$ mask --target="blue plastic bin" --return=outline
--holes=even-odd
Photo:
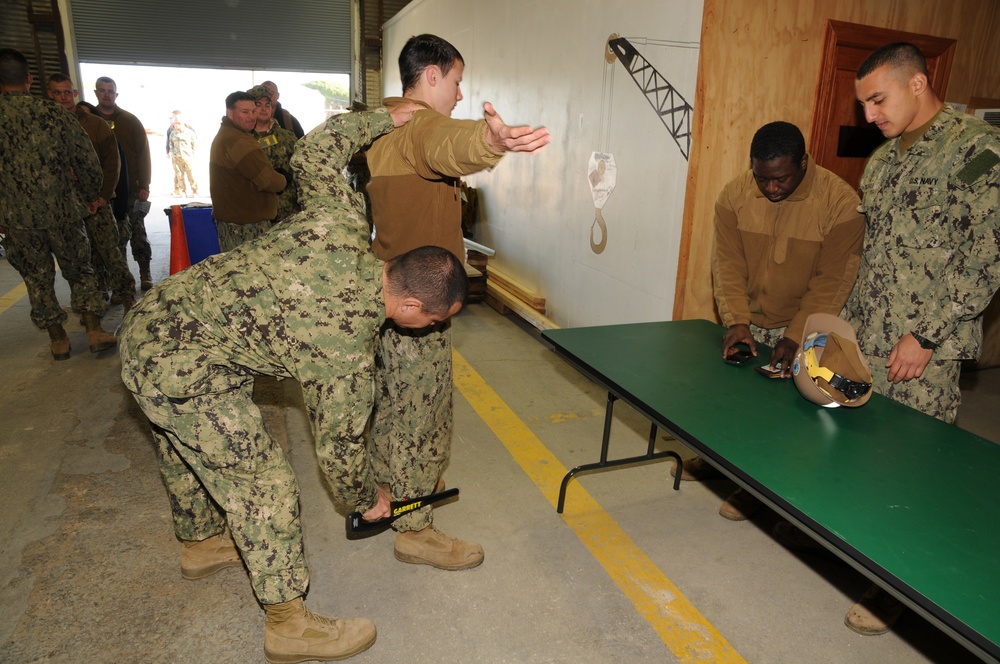
[[[184,207],[182,211],[190,261],[192,265],[197,263],[212,255],[220,253],[220,248],[216,224],[212,214],[212,208],[204,207]]]

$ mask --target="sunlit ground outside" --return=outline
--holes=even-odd
[[[136,115],[145,127],[149,138],[152,163],[151,196],[170,196],[174,188],[172,163],[166,152],[166,134],[172,112],[181,110],[183,121],[195,130],[197,137],[194,172],[199,188],[198,200],[209,201],[208,167],[210,147],[225,113],[225,99],[231,92],[248,89],[269,79],[277,84],[282,106],[297,118],[306,132],[349,105],[349,76],[343,74],[178,68],[81,63],[80,99],[96,105],[95,85],[97,77],[108,76],[116,81],[119,107]]]

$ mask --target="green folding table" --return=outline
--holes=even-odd
[[[625,401],[761,500],[812,535],[819,542],[987,661],[1000,660],[1000,569],[1000,446],[876,394],[862,408],[822,408],[800,397],[791,380],[766,379],[752,369],[767,362],[767,351],[746,366],[731,366],[721,360],[722,327],[705,320],[691,320],[551,330],[542,333],[557,354],[609,392],[601,461],[573,469],[564,479],[559,505],[561,511],[568,481],[577,473],[618,464],[606,458],[614,401]],[[632,462],[667,454],[655,451],[653,434],[646,455],[628,458]]]

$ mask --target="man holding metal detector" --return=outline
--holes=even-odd
[[[265,235],[172,276],[151,290],[124,319],[121,330],[122,378],[150,420],[173,513],[175,533],[182,542],[181,568],[184,578],[197,579],[245,562],[256,597],[266,610],[265,655],[272,662],[343,659],[369,648],[376,639],[376,628],[368,618],[336,619],[313,614],[302,602],[310,581],[303,548],[298,485],[283,449],[271,438],[251,397],[255,374],[298,379],[313,426],[317,456],[334,496],[372,520],[390,516],[389,494],[377,486],[363,435],[373,406],[375,357],[380,327],[387,319],[404,328],[423,328],[445,320],[460,310],[469,286],[463,266],[448,250],[423,246],[384,263],[370,251],[368,222],[341,172],[356,150],[410,119],[415,104],[387,110],[333,116],[291,160],[302,187],[304,210]]]
[[[859,197],[842,178],[815,163],[805,150],[805,140],[796,125],[779,121],[764,125],[753,136],[750,152],[751,167],[725,186],[715,205],[715,236],[712,262],[715,297],[722,323],[729,328],[722,341],[722,358],[735,364],[757,355],[757,341],[773,346],[768,368],[770,377],[788,378],[806,320],[813,313],[839,314],[856,281],[864,231],[864,218],[858,211]],[[735,521],[746,520],[762,506],[755,497],[739,488],[720,507],[720,516]],[[722,474],[698,456],[683,463],[682,480],[701,480]]]

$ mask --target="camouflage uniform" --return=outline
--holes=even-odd
[[[63,323],[68,317],[56,298],[54,254],[64,276],[71,286],[71,306],[75,311],[102,315],[106,304],[98,292],[90,257],[90,249],[83,222],[89,211],[86,202],[98,199],[103,177],[101,167],[90,140],[78,121],[62,107],[50,100],[42,100],[27,93],[6,92],[0,95],[0,156],[0,225],[7,230],[5,244],[9,261],[24,279],[30,301],[32,322],[41,329]]]
[[[376,504],[376,485],[367,459],[364,432],[373,404],[374,359],[379,329],[385,318],[382,302],[382,263],[370,251],[366,219],[355,208],[341,171],[354,151],[393,126],[388,112],[343,115],[327,125],[340,133],[320,145],[305,147],[299,163],[310,170],[310,192],[317,195],[305,201],[305,210],[261,238],[201,262],[154,287],[124,319],[119,339],[123,380],[152,423],[178,538],[195,541],[220,533],[227,522],[248,567],[256,596],[262,604],[276,604],[305,594],[309,577],[303,551],[296,480],[285,454],[263,428],[259,411],[250,398],[255,374],[298,379],[313,423],[317,458],[337,500],[364,511]]]
[[[900,152],[900,137],[885,142],[870,158],[861,181],[862,209],[867,218],[865,244],[857,284],[845,308],[845,316],[855,327],[860,345],[876,375],[875,389],[894,399],[949,422],[954,420],[960,399],[957,383],[960,361],[979,357],[982,339],[982,313],[1000,285],[1000,131],[945,104],[925,133],[907,150]],[[939,344],[923,377],[892,385],[886,381],[883,368],[892,349],[909,332]]]
[[[102,293],[108,285],[117,294],[135,294],[135,280],[129,269],[126,258],[121,249],[118,225],[111,208],[118,182],[121,165],[117,140],[106,122],[81,107],[77,107],[75,115],[91,140],[103,170],[103,181],[99,195],[108,202],[85,219],[86,232],[89,238],[92,263]]]
[[[749,326],[751,333],[755,341],[769,346],[772,348],[785,336],[786,326],[774,328],[762,328],[750,322]],[[795,339],[796,343],[799,340]]]
[[[294,151],[297,140],[294,133],[283,128],[272,118],[271,127],[267,132],[252,131],[253,136],[257,139],[269,161],[274,169],[286,173],[290,173],[290,161]],[[298,190],[293,177],[283,190],[277,194],[277,215],[274,220],[275,224],[300,211],[298,199]]]
[[[193,130],[182,125],[177,129],[172,129],[168,141],[170,154],[174,173],[174,196],[183,196],[189,186],[193,195],[198,195],[198,186],[193,174],[190,161],[193,161],[196,144],[196,136]]]
[[[90,251],[99,289],[103,295],[105,286],[110,287],[113,292],[120,295],[135,293],[135,280],[128,266],[127,261],[121,250],[118,223],[112,212],[110,203],[98,209],[95,213],[85,218],[85,229],[90,242]]]
[[[265,221],[237,224],[215,220],[221,252],[229,251],[244,243],[254,240],[264,235],[270,230],[271,222]]]

